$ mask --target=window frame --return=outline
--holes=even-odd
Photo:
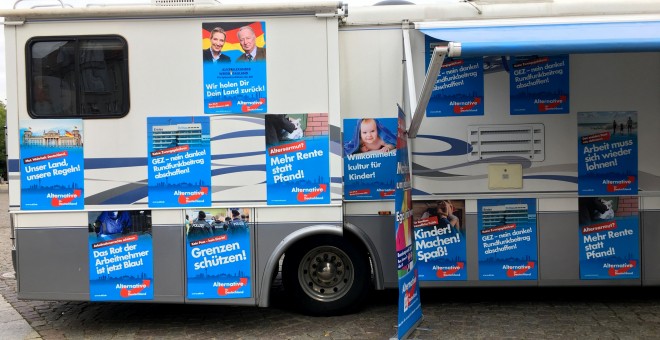
[[[28,115],[32,118],[39,119],[74,118],[92,119],[111,118],[121,118],[126,116],[130,110],[130,100],[129,59],[128,42],[124,37],[114,34],[109,35],[79,35],[57,36],[39,36],[30,38],[26,43],[25,48],[26,76],[26,102]],[[35,92],[36,76],[33,76],[33,60],[32,49],[35,43],[52,42],[59,42],[67,44],[73,41],[74,45],[73,61],[74,67],[74,88],[75,100],[72,111],[55,114],[46,115],[35,111],[36,96]],[[82,63],[80,59],[80,52],[81,46],[86,42],[94,41],[105,40],[120,43],[121,47],[122,59],[119,63],[123,69],[118,73],[121,78],[120,86],[121,84],[120,94],[123,99],[120,110],[116,113],[95,113],[85,110],[83,106],[90,102],[84,103],[85,91],[83,81]]]

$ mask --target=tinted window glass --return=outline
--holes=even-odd
[[[124,116],[128,111],[128,86],[127,49],[125,41],[118,37],[68,37],[61,39],[33,39],[28,45],[28,109],[32,117],[84,117],[95,118]]]

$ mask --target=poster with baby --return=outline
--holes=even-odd
[[[344,151],[344,200],[372,200],[393,199],[397,180],[391,174],[396,173],[396,140],[397,118],[363,118],[361,119],[344,119],[343,147]]]

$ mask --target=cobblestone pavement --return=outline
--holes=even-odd
[[[314,339],[387,339],[396,334],[397,294],[392,290],[372,294],[367,307],[358,314],[327,318],[303,316],[287,308],[295,302],[285,301],[280,291],[276,288],[274,306],[270,308],[136,303],[132,304],[41,301],[18,301],[16,295],[16,281],[9,275],[0,275],[0,294],[32,327],[39,335],[31,334],[29,338],[56,339]],[[423,339],[660,339],[660,288],[583,288],[461,288],[422,290],[421,295],[424,319],[411,338]],[[7,192],[0,192],[0,274],[12,273],[7,206]],[[0,313],[0,327],[7,325],[8,320]]]

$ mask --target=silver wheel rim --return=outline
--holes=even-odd
[[[349,291],[353,284],[354,280],[354,270],[352,262],[347,254],[338,248],[330,246],[321,246],[313,249],[306,253],[301,262],[298,269],[298,277],[300,285],[305,294],[318,301],[325,302],[335,301],[341,298]]]

